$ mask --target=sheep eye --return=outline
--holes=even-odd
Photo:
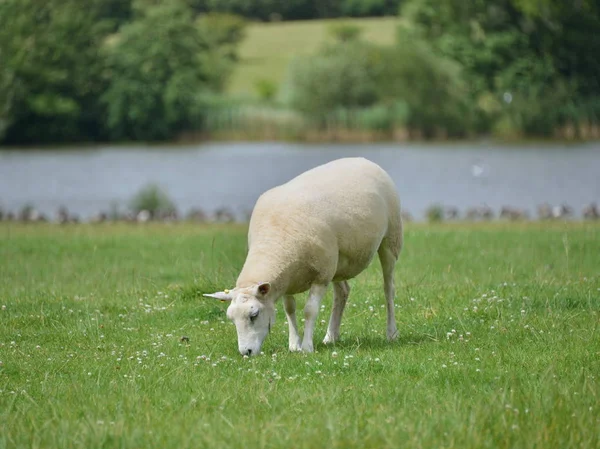
[[[259,314],[259,310],[255,310],[251,311],[249,316],[251,321],[253,321],[257,318]]]

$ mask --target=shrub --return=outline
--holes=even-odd
[[[278,87],[276,82],[268,79],[258,79],[255,84],[255,88],[257,92],[260,99],[267,101],[272,101],[275,97],[277,95]]]
[[[382,58],[386,61],[378,77],[379,96],[382,98],[389,97],[402,100],[406,103],[410,111],[408,122],[409,127],[420,129],[427,135],[433,135],[436,129],[443,128],[451,135],[462,135],[472,127],[472,117],[467,86],[462,76],[461,68],[457,63],[435,54],[430,46],[423,40],[408,30],[400,28],[398,34],[398,43],[393,47],[384,49]]]
[[[438,204],[435,204],[426,209],[426,216],[429,222],[439,222],[443,221],[444,217],[444,210],[442,206]]]
[[[377,84],[375,67],[379,62],[380,52],[378,47],[359,41],[352,41],[333,44],[320,51],[317,55],[297,58],[292,61],[289,72],[290,94],[290,104],[296,109],[318,120],[322,119],[325,115],[339,108],[349,108],[371,106],[377,102]]]
[[[150,218],[155,218],[174,213],[176,209],[174,202],[169,197],[165,191],[155,184],[150,184],[140,189],[140,190],[135,194],[130,203],[131,210],[137,214],[142,211],[146,211],[150,213]]]
[[[357,40],[362,32],[362,28],[356,25],[348,23],[334,23],[328,27],[328,32],[337,40],[343,42]]]

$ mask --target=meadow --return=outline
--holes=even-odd
[[[315,354],[288,353],[286,319],[279,303],[276,322],[258,357],[242,358],[237,351],[235,327],[225,319],[226,304],[200,296],[204,292],[232,286],[246,254],[244,225],[24,225],[0,223],[0,448],[123,448],[274,447],[383,448],[599,448],[600,400],[600,225],[579,223],[471,224],[407,225],[404,249],[396,274],[398,287],[396,309],[400,337],[394,344],[385,341],[385,309],[378,261],[351,283],[352,290],[342,326],[342,340],[332,348],[321,345],[331,304],[330,291],[320,312]]]
[[[239,62],[234,70],[227,92],[234,95],[251,96],[257,96],[256,83],[265,80],[275,82],[278,87],[283,89],[286,77],[288,65],[294,56],[309,55],[317,51],[321,45],[331,39],[329,30],[332,25],[339,24],[350,24],[358,27],[362,30],[361,36],[368,41],[380,44],[394,44],[399,19],[395,17],[382,18],[338,19],[261,23],[252,23],[248,25],[245,38],[241,43],[239,49]]]

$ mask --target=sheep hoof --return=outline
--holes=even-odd
[[[311,353],[314,352],[314,349],[312,344],[308,345],[306,345],[302,347],[302,351],[307,353]]]
[[[323,340],[323,343],[327,345],[328,344],[334,344],[337,340],[337,338],[332,337],[328,332]]]
[[[300,342],[296,342],[298,343],[290,343],[289,346],[289,351],[294,352],[298,352],[302,350]]]

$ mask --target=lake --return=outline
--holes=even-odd
[[[396,182],[404,208],[421,220],[427,207],[435,203],[456,207],[463,213],[469,207],[487,205],[497,212],[504,205],[526,209],[534,216],[537,205],[545,202],[555,205],[567,202],[579,216],[583,206],[593,201],[600,202],[600,143],[499,145],[494,142],[442,144],[355,144],[227,143],[208,143],[181,146],[177,145],[100,146],[91,148],[0,150],[0,208],[16,212],[27,203],[53,218],[61,205],[85,219],[100,211],[108,211],[112,202],[117,202],[123,211],[136,191],[148,183],[156,183],[165,189],[183,214],[191,208],[200,208],[210,213],[220,207],[227,207],[239,214],[249,210],[262,192],[287,180],[308,169],[337,158],[352,156],[364,156],[384,167]]]

